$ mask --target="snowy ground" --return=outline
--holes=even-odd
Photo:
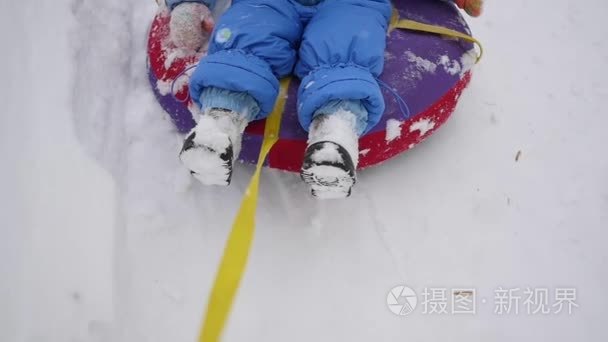
[[[361,173],[353,198],[340,202],[318,202],[310,199],[298,176],[265,169],[263,173],[257,235],[249,268],[225,337],[225,341],[387,341],[411,339],[415,341],[538,341],[607,341],[605,320],[608,255],[604,248],[608,226],[608,160],[607,156],[608,56],[604,21],[608,3],[602,0],[585,1],[489,1],[485,17],[472,21],[472,29],[485,44],[487,54],[452,119],[426,143],[380,167]],[[151,95],[145,73],[145,32],[157,6],[152,0],[3,1],[0,5],[1,64],[5,68],[2,87],[0,198],[0,341],[130,341],[193,341],[224,240],[253,167],[238,167],[232,187],[220,190],[195,185],[178,163],[179,139]],[[421,294],[424,288],[475,288],[478,308],[476,315],[424,314],[421,306],[409,317],[394,316],[385,305],[387,292],[397,284],[407,285]],[[495,314],[495,288],[546,289],[576,288],[578,306],[572,314],[527,315],[521,302],[519,314]]]

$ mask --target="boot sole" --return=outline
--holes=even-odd
[[[351,196],[352,188],[356,182],[356,178],[353,161],[347,151],[340,145],[330,142],[318,142],[308,147],[305,156],[303,166],[301,172],[301,177],[305,183],[309,185],[313,196],[322,199],[332,199],[345,198]],[[314,154],[324,148],[327,143],[335,145],[340,156],[340,161],[315,161],[313,157]]]
[[[193,176],[204,185],[211,185],[228,186],[231,182],[233,167],[233,154],[232,143],[222,154],[204,145],[197,145],[194,143],[195,133],[192,133],[186,140],[179,156],[181,161],[190,171]]]

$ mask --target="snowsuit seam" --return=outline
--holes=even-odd
[[[204,63],[209,64],[214,64],[227,66],[237,68],[244,71],[255,75],[268,82],[274,91],[278,91],[279,88],[273,85],[274,82],[266,77],[254,71],[241,66],[228,63],[224,62],[206,60]],[[255,59],[262,61],[267,64],[267,62],[260,58],[252,54],[248,53],[243,50],[237,49],[233,49],[229,50],[218,51],[212,55],[224,53],[237,52],[243,54],[246,58],[250,58]]]
[[[303,75],[302,79],[309,76],[322,70],[330,70],[342,68],[347,68],[352,67],[363,71],[371,74],[371,71],[367,68],[357,64],[353,63],[336,63],[338,64],[317,66],[304,76]]]

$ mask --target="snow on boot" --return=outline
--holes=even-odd
[[[195,178],[205,185],[230,185],[233,165],[240,152],[242,135],[247,123],[245,119],[237,113],[226,109],[212,108],[202,115],[198,124],[190,133],[185,140],[180,155],[181,160]]]
[[[314,119],[310,129],[308,145],[305,154],[301,174],[302,179],[310,186],[312,195],[320,199],[343,198],[350,196],[352,187],[356,181],[356,169],[358,162],[358,136],[356,130],[356,118],[354,114],[345,110],[341,110],[331,115],[319,115]]]

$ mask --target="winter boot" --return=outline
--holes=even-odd
[[[230,185],[233,165],[240,152],[243,132],[247,124],[247,120],[237,113],[229,110],[217,108],[211,108],[202,115],[199,122],[186,138],[179,156],[183,164],[190,170],[192,175],[202,183],[206,185]]]
[[[356,181],[356,170],[358,162],[358,136],[356,130],[356,117],[352,112],[341,110],[331,115],[320,114],[316,116],[312,123],[310,128],[308,146],[306,150],[300,176],[310,187],[313,196],[321,199],[344,198],[350,196],[352,187]]]

